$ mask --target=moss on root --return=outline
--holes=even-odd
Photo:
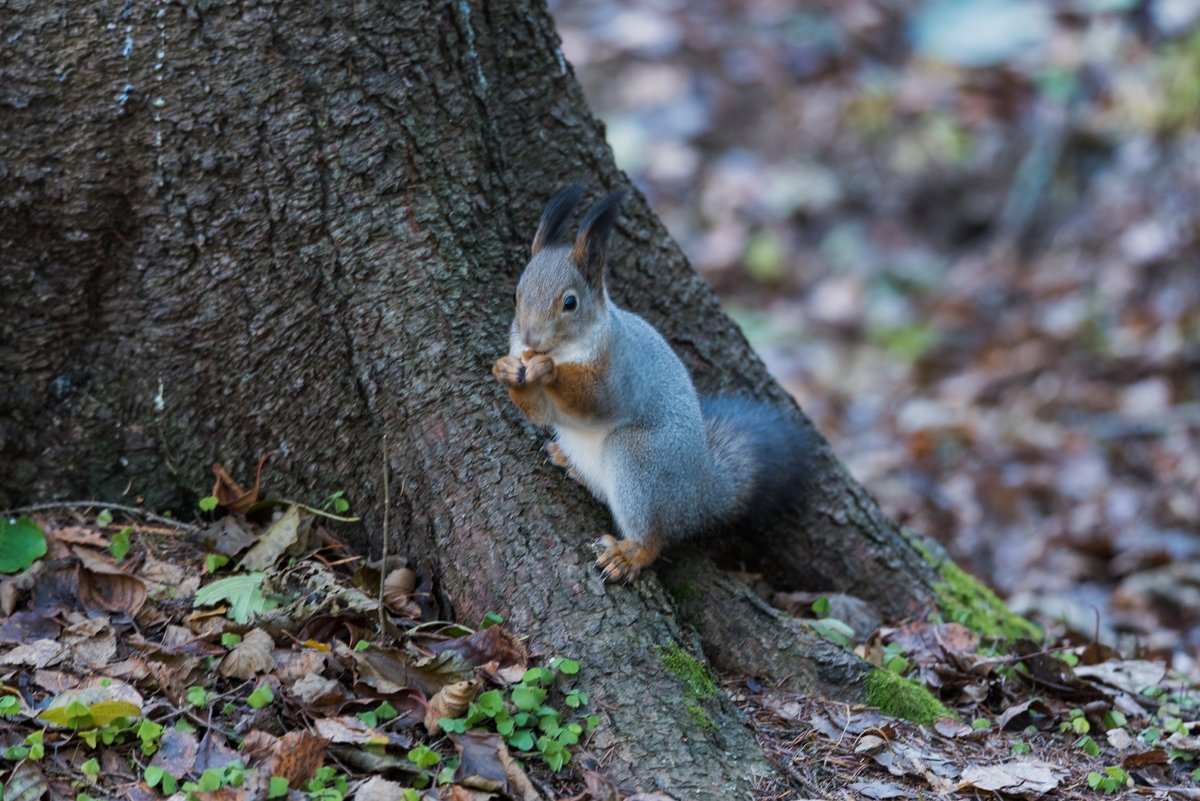
[[[714,734],[719,730],[716,724],[711,718],[699,705],[692,703],[687,703],[686,708],[690,720],[702,731],[708,734]]]
[[[658,648],[659,654],[664,665],[680,682],[684,686],[686,694],[691,698],[698,700],[713,698],[718,695],[718,689],[714,678],[705,664],[677,644],[673,643],[669,646]]]
[[[1023,617],[1013,614],[996,594],[943,555],[936,554],[919,536],[906,531],[905,535],[926,561],[937,571],[943,580],[933,586],[939,608],[945,619],[962,624],[984,638],[1009,640],[1025,638],[1040,640],[1043,636],[1041,629]]]
[[[719,690],[715,678],[705,663],[676,643],[672,643],[668,646],[658,648],[659,657],[666,668],[682,686],[686,709],[689,719],[699,731],[712,736],[718,732],[718,727],[704,707],[704,703],[719,696]]]
[[[866,699],[869,704],[878,708],[885,714],[928,726],[940,718],[957,718],[956,714],[947,708],[923,685],[881,668],[876,668],[865,674]]]

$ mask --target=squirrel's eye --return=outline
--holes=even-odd
[[[563,311],[572,311],[576,309],[578,304],[576,296],[572,294],[566,294],[563,299]]]

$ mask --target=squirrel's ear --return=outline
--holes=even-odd
[[[611,193],[592,207],[582,222],[571,254],[574,261],[590,285],[598,289],[603,283],[604,268],[607,256],[609,235],[619,212],[619,207],[626,193],[624,188]]]
[[[570,214],[583,192],[582,186],[576,185],[570,185],[557,193],[548,204],[543,214],[532,244],[532,255],[536,255],[547,245],[557,240],[566,217]]]

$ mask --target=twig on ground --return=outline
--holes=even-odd
[[[199,526],[156,514],[141,508],[97,500],[87,500],[85,501],[61,501],[36,504],[0,511],[0,515],[7,516],[35,512],[61,510],[72,510],[93,508],[106,509],[137,516],[149,521],[158,523],[175,528],[194,532],[200,530]]]

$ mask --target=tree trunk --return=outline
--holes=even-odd
[[[541,441],[490,378],[488,366],[506,347],[512,293],[543,203],[564,183],[581,180],[600,190],[626,183],[581,95],[543,4],[463,2],[344,3],[180,1],[0,4],[0,305],[4,343],[0,353],[0,508],[51,497],[137,498],[151,507],[193,508],[213,460],[247,476],[261,453],[276,450],[268,475],[270,494],[315,499],[343,487],[365,517],[362,545],[380,546],[384,436],[392,489],[392,552],[403,551],[436,574],[442,599],[466,622],[498,610],[543,648],[584,660],[586,685],[609,717],[592,744],[612,775],[683,798],[737,798],[770,765],[725,698],[696,698],[671,657],[700,648],[720,664],[852,699],[864,665],[793,628],[700,557],[683,555],[631,586],[605,586],[591,565],[590,542],[612,529],[606,510],[544,461]],[[840,589],[873,601],[885,612],[911,614],[928,607],[935,574],[821,443],[807,509],[795,526],[757,539],[738,558],[773,565],[772,577],[785,586]],[[613,297],[663,330],[705,390],[734,390],[789,403],[640,197],[628,200],[615,234],[609,277]],[[700,589],[688,599],[671,598],[657,577],[684,571]]]

